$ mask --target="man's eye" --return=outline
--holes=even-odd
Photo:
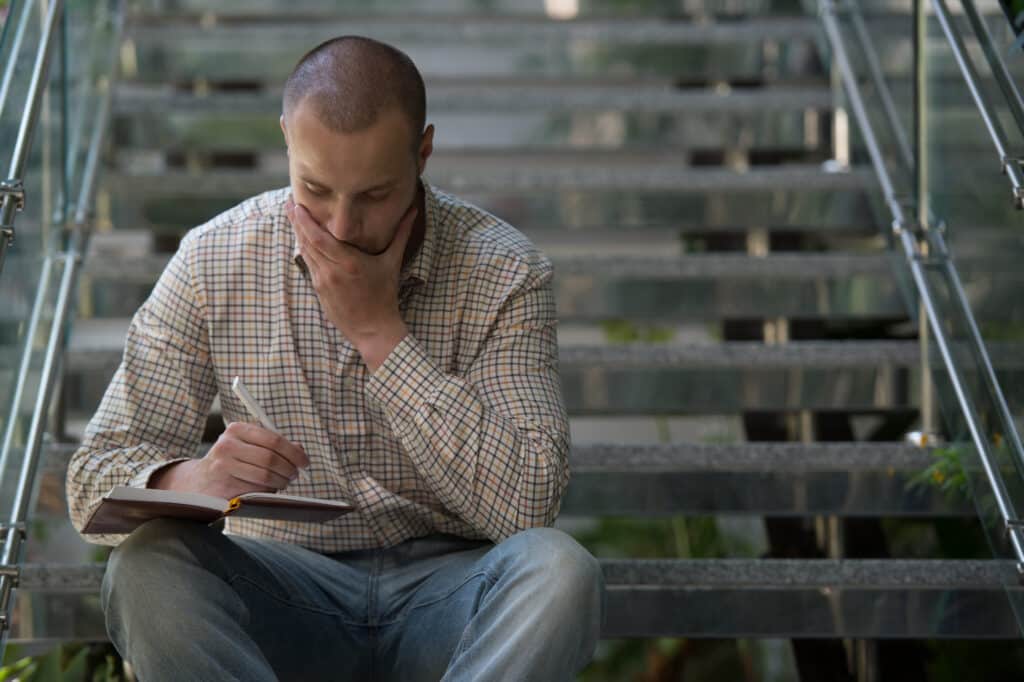
[[[369,201],[376,202],[381,201],[387,198],[390,192],[382,192],[384,193],[371,194],[365,195]]]
[[[325,192],[316,188],[310,186],[310,185],[306,184],[305,186],[307,190],[312,194],[316,196],[322,196]]]

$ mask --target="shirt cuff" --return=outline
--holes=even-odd
[[[392,418],[392,427],[398,436],[415,426],[414,418],[421,407],[435,402],[447,378],[410,333],[397,345],[367,381],[366,394],[385,409]]]

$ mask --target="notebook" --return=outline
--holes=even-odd
[[[227,516],[303,522],[325,522],[352,511],[352,504],[340,501],[330,501],[307,497],[272,493],[251,492],[229,499],[197,493],[145,488],[116,486],[96,503],[83,529],[83,534],[118,534],[129,533],[143,523],[154,518],[171,517],[211,523]]]

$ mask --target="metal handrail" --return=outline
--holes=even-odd
[[[1021,166],[1022,160],[1010,153],[1005,133],[994,109],[982,88],[979,77],[961,36],[953,21],[945,0],[932,0],[932,4],[958,64],[999,156],[1002,170],[1009,177],[1013,190],[1014,205],[1019,209],[1024,208],[1024,170]],[[970,0],[960,0],[976,33],[980,27],[984,33],[978,36],[983,48],[987,55],[994,74],[1019,125],[1024,124],[1024,110],[1021,106],[1020,94],[1013,85],[1005,66],[990,45],[986,46],[986,38],[991,39]]]
[[[850,14],[858,41],[864,49],[864,53],[872,81],[879,95],[887,120],[895,138],[901,159],[908,170],[914,169],[914,158],[907,136],[899,122],[899,118],[892,94],[885,81],[882,68],[877,56],[871,46],[869,34],[858,4],[857,0],[847,0],[851,10]]]
[[[843,10],[832,0],[820,0],[820,13],[828,40],[832,49],[834,58],[845,86],[855,118],[864,130],[864,140],[877,177],[882,189],[883,197],[893,217],[894,226],[901,227],[909,223],[906,213],[907,200],[897,195],[893,181],[886,167],[880,147],[872,129],[853,69],[847,55],[836,16],[837,12]]]
[[[0,184],[0,274],[2,272],[6,251],[14,241],[14,214],[24,206],[24,193],[22,187],[22,179],[31,147],[31,143],[41,104],[54,42],[53,37],[57,22],[63,11],[63,0],[53,0],[46,18],[37,51],[26,99],[27,103],[21,120],[6,180]]]
[[[11,57],[5,66],[2,81],[0,81],[0,115],[1,117],[8,101],[10,89],[12,85],[17,65],[17,61],[16,56],[20,51],[28,26],[28,22],[32,12],[27,8],[21,12],[20,22],[17,27],[12,41],[10,53]]]
[[[831,0],[821,0],[820,13],[833,55],[867,148],[870,159],[893,219],[892,228],[901,243],[928,321],[974,443],[979,453],[985,473],[994,494],[998,510],[1016,556],[1019,569],[1024,573],[1024,541],[1021,534],[1024,530],[1009,502],[1009,493],[995,463],[995,459],[979,422],[978,412],[967,390],[963,374],[952,353],[949,337],[940,320],[934,294],[924,272],[924,266],[914,232],[919,226],[916,220],[908,221],[906,211],[911,202],[900,200],[893,190],[894,185],[863,102],[857,81],[849,60],[836,15],[836,7]],[[970,333],[967,339],[981,361],[981,368],[987,384],[994,394],[996,410],[1009,437],[1008,442],[1020,461],[1024,463],[1024,450],[968,302],[955,266],[950,259],[940,232],[926,229],[926,236],[938,246],[933,258],[942,264],[950,279],[955,299],[968,323]]]
[[[93,202],[101,150],[110,118],[113,79],[106,79],[86,157],[71,230],[71,238],[65,251],[44,260],[44,274],[48,279],[52,264],[63,262],[63,270],[56,300],[54,314],[45,351],[39,389],[32,414],[9,523],[0,526],[4,538],[0,561],[0,655],[5,647],[9,623],[8,616],[13,591],[17,586],[19,572],[17,566],[25,538],[25,525],[28,519],[32,487],[37,473],[47,410],[57,382],[60,358],[65,340],[65,329],[84,253],[91,237],[90,208]],[[15,391],[18,398],[12,406],[11,419],[0,456],[0,462],[7,464],[13,445],[11,426],[17,415],[27,378],[27,360],[31,354],[27,347]],[[124,2],[118,0],[115,10],[115,39],[111,41],[108,63],[113,64],[124,21]],[[37,331],[42,310],[40,294],[33,311],[30,329]]]

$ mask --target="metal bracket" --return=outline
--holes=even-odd
[[[1024,167],[1024,156],[1014,156],[1008,155],[1001,158],[1001,172],[1005,175],[1008,171],[1008,166],[1013,163],[1015,163],[1019,166]]]
[[[25,203],[25,194],[23,182],[19,179],[14,178],[0,181],[0,202],[5,202],[8,196],[15,198],[15,210],[20,212],[24,209]],[[6,239],[8,247],[13,242],[15,235],[13,225],[0,225],[0,238]]]
[[[903,197],[894,197],[893,202],[901,207],[902,211],[905,216],[913,216],[909,219],[899,220],[894,219],[891,225],[894,236],[899,236],[904,230],[909,230],[916,236],[919,234],[922,228],[916,218],[917,210],[916,202],[909,198]]]
[[[1024,156],[1009,156],[1002,156],[1001,163],[1001,173],[1007,176],[1010,164],[1016,164],[1024,172]],[[1013,197],[1015,208],[1020,209],[1024,209],[1024,187],[1015,187],[1013,189]]]
[[[21,541],[25,540],[27,536],[27,528],[25,522],[20,522],[15,524],[0,524],[0,533],[5,534],[11,530],[17,531]]]

